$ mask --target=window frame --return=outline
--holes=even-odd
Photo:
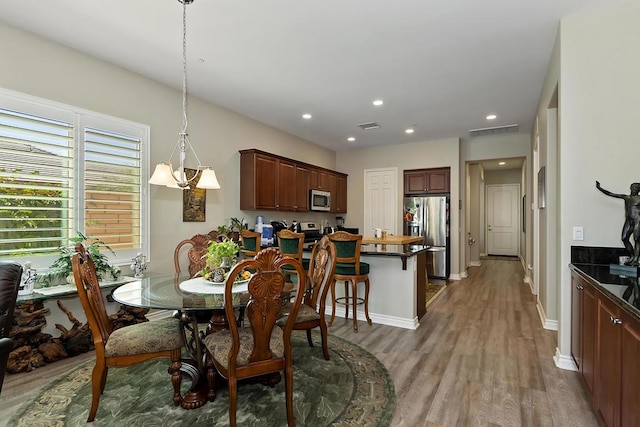
[[[121,266],[130,264],[133,257],[141,252],[150,262],[150,212],[148,175],[150,160],[150,126],[148,125],[66,104],[5,89],[0,87],[0,108],[62,121],[73,124],[74,154],[74,208],[73,229],[84,233],[85,207],[85,201],[84,172],[84,136],[85,128],[95,128],[140,138],[140,248],[121,250],[114,249],[116,255],[106,252],[110,263]],[[32,255],[6,258],[24,265],[27,261],[31,262],[32,267],[42,272],[47,271],[52,263],[59,257],[55,254],[49,255]],[[100,238],[102,236],[88,236]]]

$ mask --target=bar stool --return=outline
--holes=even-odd
[[[290,230],[285,230],[278,231],[277,235],[278,245],[281,254],[286,257],[294,258],[302,264],[305,271],[308,269],[309,263],[309,259],[303,259],[302,254],[305,235],[304,233],[296,233]],[[285,268],[291,271],[295,271],[292,266],[286,265]]]
[[[261,241],[261,233],[257,232],[250,231],[246,229],[242,229],[240,232],[240,240],[242,248],[240,252],[246,257],[253,257],[260,251]]]
[[[334,272],[334,278],[331,286],[332,308],[331,318],[328,325],[331,326],[335,317],[335,307],[337,302],[345,305],[345,319],[348,319],[349,305],[351,305],[353,310],[353,327],[355,332],[358,332],[357,317],[357,305],[364,304],[364,310],[366,319],[368,324],[372,324],[368,311],[368,299],[370,284],[368,275],[370,268],[368,263],[360,262],[360,255],[362,235],[356,235],[343,231],[339,231],[329,235],[329,239],[336,245],[336,266]],[[345,296],[336,299],[335,294],[335,283],[340,280],[345,282]],[[357,297],[357,284],[364,281],[365,287],[364,298]],[[349,283],[351,283],[351,293],[349,293]]]

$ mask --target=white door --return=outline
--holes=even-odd
[[[365,237],[369,237],[373,236],[373,228],[381,228],[387,230],[388,233],[396,235],[397,219],[398,212],[401,208],[399,201],[397,199],[397,168],[386,168],[384,169],[368,169],[364,171],[364,219],[363,224],[365,228],[359,232]]]
[[[506,184],[504,185],[487,185],[487,250],[489,255],[518,255],[519,215],[519,184]]]

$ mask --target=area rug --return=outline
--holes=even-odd
[[[396,398],[393,382],[383,364],[370,353],[356,345],[336,337],[329,336],[330,361],[324,360],[318,334],[314,334],[314,347],[308,347],[304,333],[296,332],[293,340],[294,370],[294,412],[297,426],[389,426],[393,416]],[[228,396],[226,388],[219,391],[215,401],[193,410],[185,410],[171,404],[172,388],[167,370],[167,360],[157,360],[127,368],[111,368],[93,426],[188,426],[192,425],[229,426],[228,409]],[[91,372],[94,364],[91,360],[72,370],[43,389],[34,400],[23,405],[7,424],[13,426],[85,426],[91,399]],[[283,381],[273,388],[257,383],[239,383],[237,421],[239,426],[286,426],[286,416]],[[187,378],[183,383],[183,389],[188,388],[190,382]]]

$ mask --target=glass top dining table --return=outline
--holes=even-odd
[[[186,276],[166,275],[152,276],[140,278],[132,282],[127,283],[115,289],[112,294],[114,300],[122,304],[136,307],[165,310],[179,310],[185,312],[203,310],[219,310],[224,309],[224,283],[214,283],[201,278],[190,278]],[[233,290],[234,306],[240,307],[248,299],[247,286],[247,280],[235,283]]]

